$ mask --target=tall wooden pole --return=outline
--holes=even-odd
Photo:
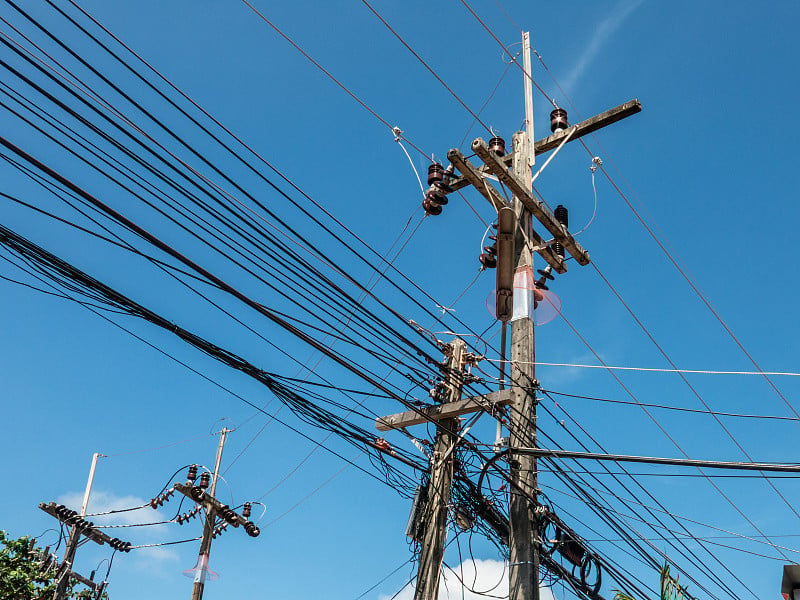
[[[509,432],[509,456],[511,463],[511,476],[519,488],[511,487],[509,503],[509,521],[510,533],[509,600],[539,600],[539,556],[535,538],[537,529],[534,508],[528,496],[535,497],[537,488],[536,456],[515,454],[514,447],[536,447],[536,397],[531,385],[535,378],[535,345],[532,289],[529,297],[522,298],[534,284],[532,272],[533,262],[528,242],[531,238],[531,215],[525,208],[520,198],[515,195],[513,201],[518,224],[515,243],[516,257],[516,269],[514,297],[514,315],[511,325],[511,361],[512,403],[510,407]],[[512,170],[527,190],[531,189],[532,131],[514,133]],[[529,74],[525,74],[526,109],[532,112],[532,103]],[[527,32],[523,37],[523,52],[526,56],[525,65],[530,65],[530,44]],[[519,282],[524,282],[524,288],[520,289]]]
[[[446,418],[437,423],[437,435],[431,460],[431,472],[425,509],[423,513],[424,532],[420,551],[415,600],[437,600],[440,576],[447,534],[448,514],[454,468],[454,453],[459,423],[458,418]],[[446,375],[441,403],[455,402],[461,399],[463,384],[463,371],[465,359],[466,345],[463,340],[456,339],[449,345],[450,353],[447,363]]]
[[[214,524],[216,517],[216,511],[212,506],[207,508],[206,518],[198,556],[197,571],[195,574],[191,600],[201,600],[203,595],[205,579],[207,574],[211,544],[213,536]],[[216,488],[223,451],[227,435],[230,431],[224,427],[220,432],[220,436],[209,493],[210,497],[215,497]]]

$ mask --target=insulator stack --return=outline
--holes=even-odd
[[[195,463],[189,467],[187,478],[189,481],[193,482],[197,479],[198,467]]]
[[[199,513],[202,507],[198,506],[190,511],[176,517],[176,522],[181,525],[186,522],[195,518]]]
[[[193,486],[190,490],[190,494],[191,498],[197,502],[201,502],[205,496],[205,492],[203,488],[199,486]]]
[[[439,182],[443,181],[445,172],[443,166],[439,163],[432,163],[428,168],[428,184],[429,186]]]
[[[483,269],[497,268],[497,235],[490,235],[489,238],[493,243],[490,245],[483,247],[484,252],[478,256]],[[497,231],[497,225],[493,223],[492,227]]]
[[[248,518],[251,516],[252,507],[252,503],[249,502],[245,502],[243,506],[242,515],[243,517]]]
[[[79,529],[89,529],[95,526],[93,523],[85,519],[75,511],[63,505],[56,505],[55,512],[66,525],[74,526]]]
[[[497,155],[503,157],[506,153],[505,146],[505,142],[503,138],[498,136],[493,136],[490,140],[488,145],[490,152],[493,152]]]
[[[442,206],[448,203],[447,198],[436,193],[433,187],[426,192],[422,205],[428,215],[437,216],[442,213]]]
[[[430,187],[425,192],[424,199],[422,205],[427,215],[436,216],[442,214],[442,207],[448,203],[447,195],[453,191],[449,183],[454,174],[454,168],[451,163],[446,170],[438,163],[432,163],[428,169],[428,183]]]
[[[209,487],[210,483],[210,473],[206,471],[201,474],[200,478],[199,487],[203,489],[205,489]]]
[[[562,108],[555,108],[550,115],[551,122],[550,124],[552,133],[556,133],[566,129],[569,127],[567,111]]]
[[[559,204],[554,211],[554,215],[559,222],[567,229],[569,224],[568,215],[568,210],[564,205]]]
[[[218,513],[226,522],[238,528],[239,524],[236,512],[226,505],[224,505],[219,508]]]
[[[172,488],[150,500],[150,506],[154,509],[156,509],[163,505],[175,492],[175,488]]]
[[[244,524],[244,528],[247,534],[252,537],[257,537],[260,533],[260,529],[253,523],[248,521],[248,522]]]
[[[549,266],[545,270],[540,269],[537,271],[541,277],[535,282],[535,288],[543,290],[549,290],[546,284],[546,280],[555,280],[551,273],[553,268]]]
[[[123,541],[118,538],[113,538],[109,543],[110,546],[116,550],[123,552],[129,552],[131,547],[131,543]]]
[[[554,211],[554,215],[557,221],[563,225],[565,229],[568,227],[568,209],[562,205],[558,205]],[[552,246],[553,251],[563,258],[565,255],[565,250],[562,244],[556,241]]]
[[[228,526],[228,522],[223,522],[215,528],[213,533],[212,535],[212,539],[214,539],[220,535],[226,530]]]

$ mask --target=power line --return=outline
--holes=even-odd
[[[794,421],[800,421],[800,419],[793,417],[774,415],[750,414],[734,413],[672,406],[659,404],[629,401],[574,394],[544,389],[540,390],[547,394],[554,394],[563,397],[591,400],[600,402],[634,406],[644,406],[650,408],[654,408],[694,414],[712,415],[735,418],[767,420]]]
[[[540,366],[612,370],[633,371],[665,373],[699,374],[716,375],[734,375],[749,376],[753,375],[760,376],[766,375],[777,376],[781,376],[800,377],[800,372],[746,371],[710,370],[696,370],[672,368],[671,369],[661,368],[603,365],[595,365],[576,363],[558,363],[538,361],[532,362],[524,362],[516,361],[515,364],[533,364]],[[499,363],[503,362],[511,364],[511,360],[487,359],[487,362]]]

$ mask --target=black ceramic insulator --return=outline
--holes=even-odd
[[[434,183],[443,181],[445,172],[443,166],[438,163],[432,163],[428,168],[428,185],[434,185]]]
[[[489,269],[497,267],[497,257],[493,254],[488,253],[484,253],[479,256],[479,260],[483,266],[485,268]]]
[[[539,275],[541,275],[543,279],[555,280],[553,279],[555,279],[550,272],[547,271],[542,269],[538,269],[537,271]]]
[[[189,468],[188,473],[188,477],[187,475],[188,480],[193,482],[196,480],[197,476],[198,469],[197,465],[191,465]]]
[[[558,242],[554,242],[551,247],[554,252],[563,258],[564,256],[565,258],[565,250],[563,246]]]
[[[251,514],[252,506],[253,505],[249,502],[245,502],[243,506],[242,514],[245,518],[249,518]]]
[[[210,483],[210,473],[206,472],[203,472],[200,477],[199,487],[203,489],[205,489],[209,487]]]
[[[566,228],[568,228],[568,209],[562,205],[558,205],[555,210],[554,214],[557,220]]]
[[[429,189],[426,194],[426,197],[434,204],[441,206],[448,204],[448,199],[445,195],[438,193],[438,190],[433,189]]]
[[[567,115],[567,111],[562,108],[557,108],[552,111],[550,115],[551,121],[551,131],[554,133],[560,130],[568,128],[569,126]]]
[[[440,215],[442,212],[442,206],[438,204],[431,202],[427,196],[423,201],[422,206],[426,213],[426,214],[434,216]]]
[[[490,138],[489,144],[489,148],[490,152],[493,152],[499,156],[503,156],[506,154],[505,147],[505,143],[504,139],[498,136]]]

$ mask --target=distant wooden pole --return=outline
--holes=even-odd
[[[437,434],[431,461],[431,473],[428,488],[427,501],[423,514],[424,532],[420,550],[415,600],[437,600],[442,565],[447,534],[448,514],[454,468],[454,445],[457,440],[458,418],[450,418],[437,421]],[[463,371],[466,353],[466,343],[462,340],[456,339],[449,345],[450,349],[442,398],[443,404],[460,400],[463,387]]]
[[[54,593],[54,600],[63,600],[69,583],[72,567],[77,549],[78,542],[80,541],[81,535],[79,528],[74,524],[71,528],[65,551],[64,559],[60,571],[61,575]],[[87,509],[97,463],[100,453],[94,453],[80,513],[81,516],[85,516]]]
[[[211,543],[213,538],[214,524],[216,517],[216,511],[213,506],[208,506],[200,548],[198,556],[197,571],[195,574],[191,600],[201,600],[203,595],[205,578],[208,567]],[[229,430],[224,427],[220,432],[220,436],[209,493],[210,497],[215,497],[215,494],[223,450]]]
[[[509,600],[539,600],[539,556],[536,541],[536,516],[530,498],[536,498],[537,484],[537,465],[535,455],[514,453],[514,447],[536,447],[536,400],[532,384],[535,378],[535,341],[532,315],[518,315],[511,323],[511,342],[510,359],[513,366],[511,373],[512,386],[509,425],[509,456],[512,480],[517,486],[510,486],[509,511]],[[516,273],[533,268],[533,261],[528,242],[532,228],[531,214],[516,193],[512,202],[517,216]],[[530,141],[533,137],[533,131],[516,133],[513,137],[513,174],[530,190],[531,182]],[[525,306],[517,295],[527,291],[515,288],[515,307]],[[532,94],[526,74],[525,95]],[[523,45],[527,41],[530,50],[528,35],[523,33]],[[534,284],[531,276],[526,285]],[[526,98],[526,106],[533,101]]]

